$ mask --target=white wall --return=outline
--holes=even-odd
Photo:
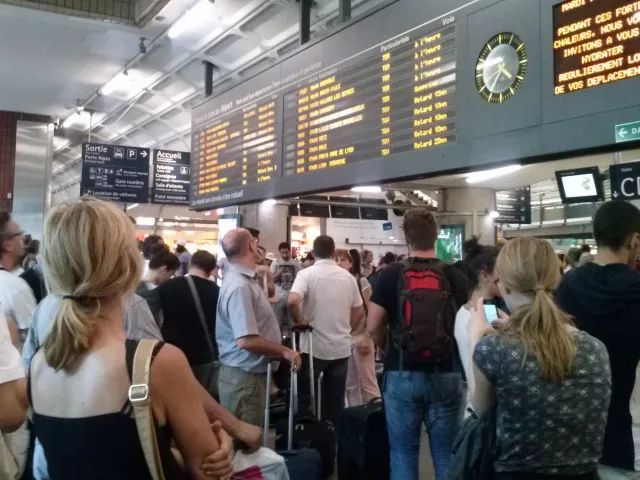
[[[390,212],[388,221],[392,223],[392,229],[387,231],[383,230],[383,224],[387,222],[374,220],[342,219],[326,219],[326,234],[332,237],[336,243],[337,248],[356,249],[360,250],[365,249],[371,250],[374,254],[374,261],[377,262],[378,258],[388,251],[398,254],[407,254],[408,250],[404,242],[404,236],[401,226],[402,218],[394,215]]]

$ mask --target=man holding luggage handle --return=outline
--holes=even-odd
[[[289,361],[294,370],[299,370],[301,363],[300,355],[295,351],[281,345],[281,334],[276,315],[263,289],[257,281],[255,257],[257,244],[246,229],[238,228],[227,233],[222,240],[222,247],[229,263],[220,292],[217,310],[216,338],[221,366],[219,377],[219,390],[221,404],[243,421],[262,427],[265,403],[266,375],[269,357],[277,357]]]
[[[448,469],[453,443],[461,425],[463,410],[462,380],[453,338],[453,321],[458,306],[466,302],[466,278],[452,266],[444,264],[436,259],[435,251],[438,229],[435,217],[426,209],[416,208],[405,213],[403,228],[412,257],[401,263],[397,263],[384,269],[374,287],[369,306],[367,328],[378,347],[385,349],[388,324],[390,338],[383,385],[383,396],[390,450],[391,480],[418,480],[419,450],[422,422],[427,427],[436,480],[442,479]]]

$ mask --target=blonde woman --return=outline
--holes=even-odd
[[[494,465],[499,480],[562,477],[562,479],[598,480],[597,463],[601,456],[610,395],[611,377],[607,350],[600,341],[573,327],[570,316],[556,306],[552,294],[560,279],[559,260],[550,245],[542,239],[520,238],[509,242],[501,250],[496,263],[499,290],[512,314],[497,331],[487,324],[482,307],[483,299],[479,299],[470,319],[469,333],[473,356],[473,374],[471,380],[471,399],[475,413],[482,415],[497,405],[497,433],[499,453]]]
[[[352,331],[352,339],[351,354],[349,358],[345,392],[348,406],[352,407],[365,404],[374,399],[382,398],[377,381],[375,369],[375,350],[373,341],[366,331],[366,313],[358,327]],[[351,273],[356,277],[366,311],[371,295],[371,286],[365,277],[358,274],[361,270],[359,254],[357,250],[348,251],[343,249],[336,249],[335,254],[335,260],[338,265]]]
[[[43,446],[50,480],[101,479],[137,480],[150,478],[128,399],[128,391],[131,384],[131,365],[137,342],[125,338],[122,315],[122,298],[133,292],[141,276],[142,262],[136,247],[133,226],[125,214],[113,204],[90,198],[83,198],[74,202],[56,206],[48,214],[44,224],[43,271],[50,292],[63,299],[41,348],[33,357],[29,372],[28,387],[36,435]],[[219,442],[209,426],[196,381],[182,352],[169,344],[159,344],[150,371],[150,394],[161,458],[166,480],[183,479],[228,478],[229,470],[210,472],[202,468],[206,459],[219,449]],[[188,470],[186,478],[170,453],[171,437],[175,440]]]

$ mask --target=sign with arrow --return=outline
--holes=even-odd
[[[609,166],[610,173],[612,198],[615,200],[627,200],[640,199],[640,162],[618,164]]]
[[[531,224],[531,202],[530,187],[526,186],[518,189],[496,192],[495,196],[496,204],[496,211],[500,214],[495,223],[502,224]]]
[[[640,121],[628,123],[615,126],[615,133],[616,143],[628,142],[629,141],[640,140]]]
[[[149,171],[150,149],[144,148],[93,143],[83,143],[82,152],[81,195],[90,195],[102,199],[130,203],[147,203],[149,195]]]

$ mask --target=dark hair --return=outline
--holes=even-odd
[[[25,252],[26,254],[30,254],[37,255],[39,252],[40,245],[40,241],[38,240],[31,240],[25,248]]]
[[[640,234],[640,210],[632,204],[625,201],[618,200],[604,203],[596,213],[593,226],[594,237],[599,248],[607,248],[616,252],[625,246],[625,243],[632,234]]]
[[[258,250],[262,250],[261,251],[266,253],[266,248],[261,245],[259,245],[257,246]]]
[[[201,269],[209,275],[213,272],[217,265],[216,257],[208,251],[202,250],[198,250],[193,254],[191,259],[190,266]]]
[[[581,247],[581,252],[584,253],[590,254],[591,253],[591,249],[590,245],[586,244],[583,244]]]
[[[180,268],[180,263],[178,257],[166,249],[159,249],[152,254],[149,263],[149,270],[155,270],[162,267],[166,267],[167,270],[172,271],[176,271]]]
[[[260,230],[254,228],[248,227],[247,226],[246,231],[247,229],[253,238],[258,238],[260,235]]]
[[[314,253],[308,252],[305,256],[303,260],[304,261],[314,261],[315,259],[315,258],[313,254]]]
[[[361,258],[360,253],[358,250],[354,249],[350,249],[349,251],[352,261],[352,266],[351,273],[355,275],[359,276],[361,272]]]
[[[143,242],[143,258],[150,260],[152,253],[152,247],[163,242],[162,236],[157,235],[153,234],[146,237]]]
[[[291,245],[287,242],[283,242],[279,244],[278,249],[279,250],[285,249],[290,250],[291,250]]]
[[[582,251],[578,248],[571,248],[568,252],[566,256],[566,260],[567,264],[572,266],[576,266],[579,261]]]
[[[397,258],[397,257],[394,253],[390,252],[386,252],[380,261],[379,265],[390,265],[396,262]]]
[[[436,241],[438,237],[438,229],[437,222],[434,215],[430,211],[425,208],[415,208],[407,211],[404,216],[403,226],[406,242],[412,250],[425,251],[434,249]]]
[[[498,247],[480,245],[478,236],[474,236],[464,244],[466,254],[464,262],[469,280],[469,291],[471,292],[477,288],[479,284],[479,276],[484,271],[493,272],[499,252]]]
[[[405,260],[406,256],[407,255],[401,254],[396,257],[396,262],[403,262]]]
[[[183,245],[176,245],[176,252],[181,253],[183,253],[187,251],[186,247]]]
[[[335,248],[335,243],[332,237],[325,235],[320,235],[314,240],[313,245],[313,249],[314,257],[318,259],[329,259],[334,256]]]

